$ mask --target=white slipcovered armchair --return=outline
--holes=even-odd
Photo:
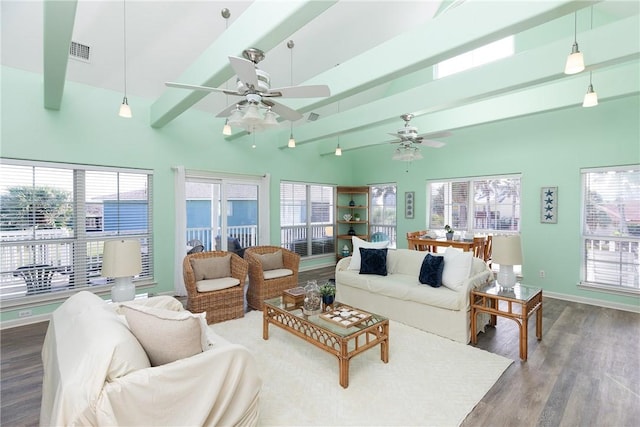
[[[163,296],[121,304],[109,304],[87,291],[73,295],[53,313],[42,350],[44,373],[40,425],[156,426],[163,425],[223,426],[255,425],[258,417],[258,400],[261,383],[255,360],[245,347],[233,344],[214,334],[206,325],[203,315],[194,315],[184,310],[175,298]],[[198,335],[189,342],[183,337],[174,335],[174,342],[168,336],[186,324]],[[169,319],[160,330],[148,326]],[[160,345],[154,349],[149,345],[156,335]],[[195,351],[195,355],[185,356],[185,350]]]

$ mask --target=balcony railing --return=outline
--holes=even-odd
[[[216,244],[216,237],[220,235],[220,230],[217,226],[215,229],[208,227],[203,227],[199,228],[187,228],[187,242],[196,240],[202,242],[205,251],[220,250],[220,249]],[[243,226],[233,226],[227,227],[228,237],[235,238],[240,242],[240,246],[244,248],[257,245],[257,225],[245,225]]]

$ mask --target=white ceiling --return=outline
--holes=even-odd
[[[292,17],[281,24],[284,31],[270,39],[273,46],[258,67],[270,73],[273,87],[290,85],[293,59],[293,84],[329,84],[333,96],[326,100],[280,100],[285,104],[306,113],[313,111],[321,115],[315,124],[302,120],[294,124],[301,145],[325,141],[339,134],[349,134],[354,147],[345,142],[346,149],[381,143],[402,124],[399,115],[408,111],[419,115],[414,121],[421,132],[455,129],[473,124],[446,119],[446,113],[477,102],[495,102],[508,96],[522,96],[530,88],[543,89],[547,84],[570,89],[572,77],[562,75],[561,71],[573,39],[573,11],[578,10],[579,27],[578,40],[591,70],[610,73],[614,81],[625,67],[638,65],[638,40],[602,40],[605,29],[629,18],[638,17],[640,3],[635,0],[595,2],[581,1],[545,1],[544,17],[536,16],[536,2],[507,1],[323,1],[326,10],[311,19]],[[135,114],[135,98],[149,98],[161,110],[177,95],[163,85],[166,80],[201,85],[204,81],[184,81],[185,75],[212,52],[224,52],[223,64],[229,64],[225,56],[240,56],[242,51],[227,51],[224,35],[238,38],[246,35],[258,40],[269,28],[270,22],[249,21],[244,14],[257,6],[245,1],[166,1],[126,0],[127,41],[127,92]],[[68,60],[66,80],[119,92],[123,92],[123,1],[78,0],[71,40],[91,46],[91,61],[87,63],[75,60]],[[43,1],[2,1],[2,65],[43,74]],[[454,52],[459,53],[514,32],[518,38],[516,59],[432,83],[430,65]],[[213,92],[191,106],[216,114],[228,104],[224,95]],[[611,84],[611,97],[638,93],[637,82],[621,87]],[[558,72],[545,71],[534,61],[537,55],[544,55],[546,60],[555,62]],[[491,76],[511,75],[514,71],[522,75],[522,81],[497,84]],[[565,101],[558,104],[536,105],[526,114],[567,106]],[[606,84],[603,78],[593,83],[602,100],[607,99]],[[200,70],[198,75],[208,79],[225,72],[222,65],[215,65],[208,76]],[[286,8],[289,3],[281,1],[257,1],[275,8]],[[580,82],[581,89],[574,104],[580,103],[587,83]],[[591,3],[595,3],[593,30],[589,23]],[[220,13],[225,6],[232,14],[227,23]],[[532,10],[512,22],[507,18],[528,9]],[[611,52],[608,46],[621,45],[621,53]],[[292,53],[286,46],[288,39],[296,43]],[[316,144],[321,155],[331,151]],[[280,132],[289,136],[289,123]],[[606,34],[625,33],[611,28]],[[486,121],[499,120],[498,116],[481,119]],[[217,77],[222,88],[227,83]]]

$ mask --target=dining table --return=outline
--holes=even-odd
[[[442,238],[418,237],[408,238],[408,248],[411,249],[421,251],[426,251],[436,253],[438,247],[452,247],[473,252],[483,258],[483,254],[484,244],[484,238],[475,238],[472,240],[449,240]]]

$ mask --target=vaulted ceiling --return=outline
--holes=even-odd
[[[328,1],[144,1],[126,0],[127,91],[134,114],[147,114],[136,109],[135,98],[150,98],[149,125],[158,128],[169,126],[191,107],[212,113],[204,119],[218,122],[221,130],[224,120],[213,116],[234,101],[221,93],[207,93],[165,87],[166,80],[224,88],[233,85],[234,75],[227,56],[239,56],[248,47],[258,47],[267,53],[259,67],[271,75],[272,87],[326,83],[332,92],[329,98],[279,100],[306,115],[292,126],[299,147],[316,150],[321,155],[332,154],[338,135],[343,151],[360,150],[389,141],[389,134],[402,126],[401,113],[414,113],[413,125],[422,133],[452,131],[482,123],[580,105],[589,83],[589,71],[601,102],[640,93],[640,3],[635,0],[611,1]],[[43,107],[60,109],[65,81],[73,81],[122,93],[124,84],[123,1],[2,1],[2,65],[44,74]],[[434,81],[433,66],[443,60],[513,34],[516,55]],[[574,20],[577,16],[577,39],[587,66],[586,72],[571,76],[563,74],[564,63],[574,40]],[[68,47],[71,40],[91,46],[90,62],[69,60]],[[292,123],[282,122],[282,128],[267,132],[285,148]],[[231,143],[243,141],[247,133],[237,132],[226,139]],[[223,8],[228,8],[232,16],[226,21],[220,13]],[[320,115],[316,121],[308,121],[309,113]],[[296,42],[293,51],[286,47],[288,40]]]

